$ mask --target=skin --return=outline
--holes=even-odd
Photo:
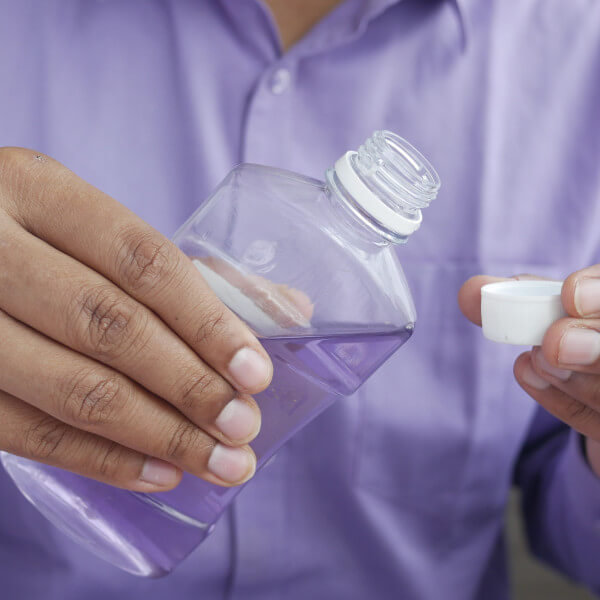
[[[565,335],[572,329],[587,329],[600,332],[600,296],[597,302],[597,310],[585,314],[576,301],[577,288],[586,280],[600,278],[600,264],[573,273],[565,280],[562,290],[562,303],[569,317],[558,320],[547,330],[542,345],[520,355],[514,363],[514,375],[518,383],[531,397],[548,411],[584,436],[588,462],[595,473],[600,476],[600,360],[584,365],[561,362],[561,346],[565,340]],[[476,325],[481,325],[481,287],[486,284],[504,279],[482,275],[478,275],[465,282],[459,292],[458,301],[463,314]],[[517,279],[537,277],[533,276],[517,276]],[[537,378],[530,377],[532,371]]]
[[[260,430],[260,411],[252,396],[266,389],[273,374],[271,361],[251,330],[216,298],[190,260],[163,236],[116,201],[91,186],[57,162],[35,151],[17,148],[0,148],[0,379],[0,450],[50,464],[123,488],[145,492],[169,490],[179,484],[183,470],[224,487],[242,483],[253,475],[257,460],[248,444]],[[267,0],[285,50],[298,40],[340,0]],[[292,315],[311,315],[311,303],[301,292],[278,286],[266,296],[279,294]],[[242,377],[234,359],[251,354],[254,366],[249,375],[247,359]],[[258,285],[256,281],[247,284],[257,293],[270,282]]]
[[[58,162],[28,149],[0,148],[0,383],[0,449],[73,471],[113,485],[139,491],[160,491],[176,486],[184,470],[219,485],[238,484],[253,475],[256,458],[247,443],[257,435],[261,414],[251,395],[262,391],[269,384],[273,369],[267,354],[249,328],[217,299],[190,260],[167,239],[113,199],[88,184]],[[239,440],[225,436],[216,419],[233,399],[247,407],[251,427]],[[265,367],[254,385],[242,386],[231,369],[232,359],[240,349],[248,349],[261,358]],[[210,471],[209,460],[215,448],[234,447],[245,468],[229,481]]]
[[[263,0],[270,10],[278,30],[283,49],[286,51],[303,37],[311,28],[337,5],[342,0]]]

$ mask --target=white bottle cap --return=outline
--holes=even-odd
[[[481,290],[481,304],[482,326],[484,336],[492,341],[510,344],[532,346],[541,344],[546,331],[551,324],[566,315],[561,300],[562,282],[543,280],[511,280],[484,285]]]

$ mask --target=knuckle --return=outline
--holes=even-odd
[[[0,147],[0,186],[6,189],[15,191],[19,189],[46,163],[53,162],[50,158],[43,154],[30,149],[15,147]]]
[[[139,309],[134,302],[106,287],[97,287],[89,289],[85,289],[75,296],[72,314],[78,314],[80,318],[73,320],[74,331],[70,333],[77,341],[81,341],[96,354],[110,358],[116,358],[126,352],[135,343],[143,328],[140,322],[141,315]]]
[[[225,307],[217,301],[202,307],[203,312],[201,321],[196,330],[194,340],[197,345],[203,345],[214,340],[222,337],[226,334],[228,327],[226,312]]]
[[[178,401],[178,405],[181,409],[186,410],[193,408],[197,408],[199,403],[208,404],[212,398],[224,395],[225,387],[229,390],[229,386],[217,375],[209,371],[202,371],[185,382],[179,394]],[[233,391],[231,390],[230,396],[233,397]]]
[[[0,181],[3,185],[12,180],[12,179],[19,170],[16,148],[2,147],[0,150]]]
[[[67,432],[67,427],[62,423],[49,416],[45,416],[32,424],[25,430],[23,440],[23,446],[25,454],[40,459],[49,459],[53,457],[57,454],[63,443],[64,438]]]
[[[567,420],[571,423],[574,423],[580,426],[586,422],[590,417],[593,411],[586,405],[573,398],[569,398],[565,407],[565,412]]]
[[[15,147],[0,147],[0,178],[4,179],[24,169],[35,155],[33,151]]]
[[[166,455],[168,459],[182,460],[191,453],[197,454],[198,450],[208,449],[208,444],[201,442],[204,435],[197,427],[190,422],[186,421],[181,421],[169,435],[166,450]]]
[[[68,421],[83,426],[93,426],[112,424],[118,419],[122,407],[126,401],[127,395],[124,391],[122,382],[118,376],[100,377],[92,371],[77,374],[66,392],[62,403],[65,416]]]
[[[600,410],[600,377],[596,376],[586,376],[586,382],[585,387],[587,388],[585,391],[586,396],[590,399],[589,404],[596,410]]]
[[[167,285],[177,271],[179,260],[179,254],[171,243],[157,233],[129,229],[120,235],[118,243],[120,247],[117,253],[118,261],[117,272],[127,288],[143,292],[155,291],[162,286]]]
[[[126,458],[124,448],[115,442],[109,442],[107,446],[97,453],[97,473],[106,479],[117,480],[119,479],[125,465]]]
[[[0,290],[9,289],[12,279],[15,275],[14,263],[13,258],[16,252],[20,251],[20,246],[17,233],[13,227],[8,226],[4,219],[5,214],[0,208]]]

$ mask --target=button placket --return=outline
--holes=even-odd
[[[292,142],[281,131],[287,131],[290,127],[291,119],[290,104],[293,100],[292,88],[296,75],[296,63],[286,56],[286,60],[274,61],[262,74],[259,81],[250,98],[244,125],[245,131],[243,152],[241,157],[244,161],[277,166],[283,166],[280,164],[283,148],[287,144]]]
[[[288,68],[280,67],[274,71],[271,77],[270,84],[270,89],[272,93],[276,95],[280,95],[284,93],[289,87],[291,83],[291,74]]]

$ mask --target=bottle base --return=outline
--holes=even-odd
[[[141,495],[117,488],[56,468],[2,452],[0,458],[5,469],[24,496],[47,518],[64,533],[96,555],[117,567],[135,575],[147,577],[160,577],[167,574],[213,531],[214,524],[200,523]]]

